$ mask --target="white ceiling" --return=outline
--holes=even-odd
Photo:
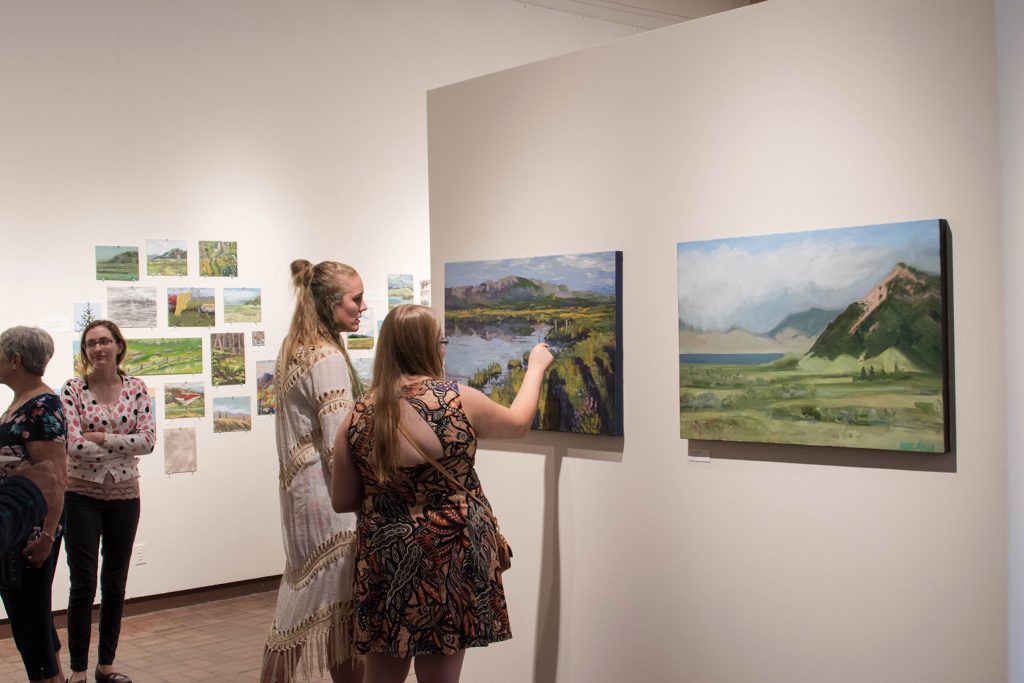
[[[620,2],[611,0],[512,0],[524,4],[530,4],[645,29],[653,29],[753,4],[762,0],[625,0]]]

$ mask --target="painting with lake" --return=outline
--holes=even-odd
[[[107,287],[107,318],[122,328],[155,328],[157,324],[157,292],[155,287]]]
[[[184,240],[146,240],[146,252],[147,276],[184,276],[188,274],[187,263],[187,246]]]
[[[946,250],[948,228],[943,220],[909,222],[677,244],[680,431],[682,438],[933,452],[949,451],[949,424]]]
[[[198,338],[157,338],[155,339],[126,339],[127,352],[121,367],[127,374],[141,376],[151,375],[200,374],[203,368],[202,351],[202,340]]]
[[[414,303],[413,296],[413,274],[388,274],[387,278],[388,284],[388,311],[400,305]]]
[[[132,246],[102,246],[96,245],[95,250],[96,280],[117,280],[134,281],[139,280],[139,258],[138,247]]]
[[[449,339],[446,357],[447,375],[480,390],[503,405],[510,405],[521,385],[530,349],[538,342],[547,342],[556,358],[545,380],[533,429],[583,434],[621,436],[623,432],[621,314],[621,252],[608,252],[452,263],[445,264],[445,332]]]

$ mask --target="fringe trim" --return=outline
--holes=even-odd
[[[321,347],[314,349],[302,347],[295,350],[292,358],[288,361],[282,384],[281,395],[287,394],[302,377],[320,360],[334,354],[340,354],[341,350],[331,347]]]
[[[319,572],[327,566],[333,564],[341,558],[355,555],[357,550],[357,535],[355,530],[344,530],[323,541],[313,552],[301,568],[287,567],[283,578],[294,591],[307,586]]]
[[[315,445],[318,434],[315,432],[301,437],[289,451],[286,462],[281,464],[279,468],[279,480],[281,489],[286,490],[292,483],[300,470],[309,459],[311,454],[317,455]]]
[[[351,622],[352,610],[351,601],[332,605],[313,613],[298,626],[283,632],[277,632],[275,623],[268,637],[261,670],[261,681],[277,655],[284,658],[284,677],[274,683],[288,683],[298,679],[313,680],[314,665],[321,679],[326,672],[342,664],[351,657]]]
[[[347,396],[347,391],[343,389],[339,389],[326,392],[317,396],[316,400],[318,407],[318,416],[323,417],[323,416],[343,409],[350,410],[354,404],[350,397]]]

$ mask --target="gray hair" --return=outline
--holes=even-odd
[[[22,367],[30,374],[41,377],[44,373],[47,365],[54,352],[54,343],[52,337],[44,330],[38,327],[16,326],[4,331],[0,336],[0,350],[8,360],[12,359],[15,353],[20,355]]]

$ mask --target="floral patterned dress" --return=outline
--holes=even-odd
[[[0,478],[5,478],[8,473],[30,459],[26,444],[32,440],[65,442],[67,432],[64,414],[59,397],[51,393],[42,393],[28,400],[9,416],[8,420],[0,423]]]
[[[507,607],[497,557],[495,521],[488,507],[473,499],[428,463],[401,468],[404,475],[382,485],[367,462],[372,449],[373,406],[371,397],[354,405],[357,418],[347,434],[353,458],[363,480],[364,498],[358,517],[359,544],[353,593],[353,644],[356,651],[405,658],[426,654],[454,654],[467,647],[482,646],[511,638]],[[427,380],[404,387],[404,397],[436,433],[444,451],[438,462],[478,497],[486,502],[475,468],[476,433],[463,411],[457,382]]]

